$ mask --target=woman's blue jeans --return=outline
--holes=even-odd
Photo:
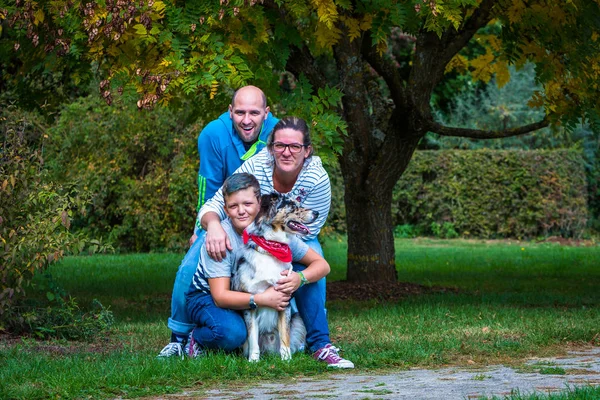
[[[175,335],[186,336],[193,330],[196,325],[191,321],[187,313],[185,294],[189,289],[200,258],[200,250],[205,240],[206,231],[202,230],[198,234],[197,239],[190,248],[183,259],[179,267],[175,280],[172,294],[171,305],[171,315],[168,321],[168,326]],[[324,278],[315,283],[307,286],[317,286],[321,295],[323,307],[326,299],[326,279]],[[317,238],[305,242],[318,254],[323,255],[321,246]],[[302,264],[294,263],[294,270],[298,271],[306,268]]]
[[[306,342],[309,350],[313,353],[323,347],[330,342],[329,331],[325,305],[325,298],[324,293],[325,277],[315,283],[305,285],[301,287],[294,293],[293,298],[295,300],[298,311],[305,325],[307,332]],[[299,271],[303,270],[307,267],[303,265],[294,265],[294,270]]]

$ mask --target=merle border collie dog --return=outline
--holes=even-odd
[[[256,294],[261,293],[277,282],[281,277],[281,272],[285,270],[292,271],[292,256],[288,246],[292,235],[302,236],[311,233],[305,224],[313,222],[318,216],[318,212],[304,208],[296,201],[276,193],[263,195],[261,201],[261,209],[254,222],[244,232],[244,245],[239,251],[232,279],[232,290]],[[306,329],[299,315],[291,316],[290,306],[280,312],[268,307],[245,310],[244,317],[249,335],[242,349],[250,361],[259,361],[261,353],[280,353],[282,360],[290,360],[292,354],[305,346]]]

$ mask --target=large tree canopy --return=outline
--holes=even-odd
[[[583,119],[598,125],[600,54],[600,8],[598,0],[445,0],[264,0],[177,1],[71,0],[0,0],[3,70],[16,80],[34,70],[68,70],[74,83],[87,79],[94,71],[101,74],[100,92],[108,103],[119,94],[136,98],[139,108],[148,108],[179,95],[218,94],[221,89],[254,82],[273,96],[282,77],[297,85],[288,98],[288,112],[297,111],[312,119],[322,142],[341,150],[338,157],[344,179],[348,229],[348,280],[396,280],[391,217],[392,189],[408,165],[419,140],[429,131],[440,135],[490,139],[520,135],[554,123],[570,127]],[[522,66],[534,62],[537,80],[543,88],[529,100],[531,106],[544,107],[545,117],[527,126],[509,126],[500,131],[486,131],[441,125],[433,118],[430,104],[434,91],[449,72],[471,75],[474,80],[489,81],[493,75],[500,86],[510,80],[508,65]]]

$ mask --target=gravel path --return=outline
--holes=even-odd
[[[193,391],[162,397],[166,399],[180,398],[235,399],[320,399],[326,398],[339,399],[441,399],[448,400],[477,399],[483,396],[497,396],[501,398],[515,392],[526,394],[534,392],[547,393],[562,391],[569,387],[589,385],[595,386],[600,385],[600,348],[596,347],[586,351],[571,352],[564,358],[543,358],[530,360],[526,364],[532,372],[519,372],[509,367],[499,365],[478,369],[462,369],[457,367],[432,370],[417,369],[381,375],[369,375],[355,371],[331,374],[324,380],[305,378],[285,383],[266,383],[250,387],[234,388],[224,386],[201,391]]]

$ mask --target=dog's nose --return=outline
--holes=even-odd
[[[318,218],[319,214],[319,212],[317,211],[313,211],[313,216],[315,219]]]

